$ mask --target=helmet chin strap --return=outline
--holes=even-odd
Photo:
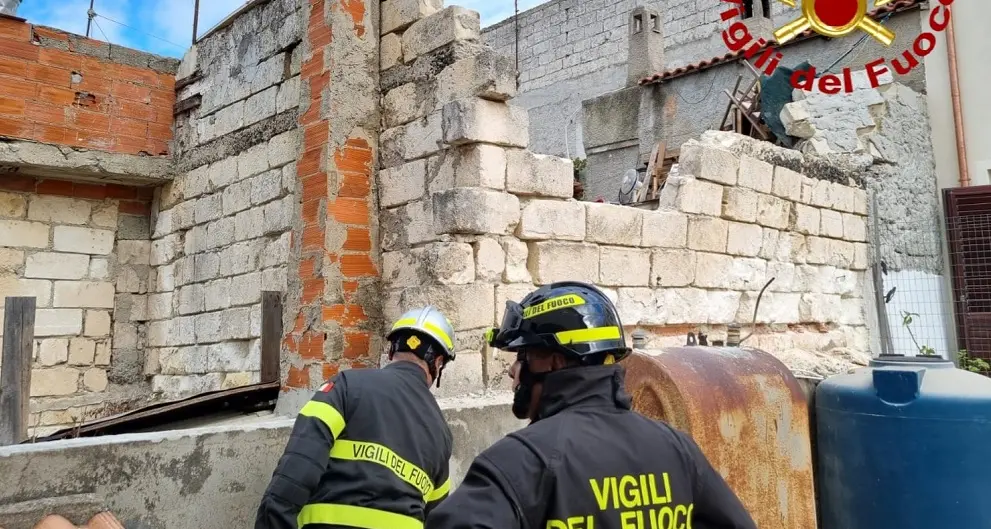
[[[436,381],[436,387],[440,389],[440,382],[443,370],[443,366],[438,370],[435,363],[437,356],[432,350],[424,355],[423,359],[427,364],[429,373],[432,379]]]

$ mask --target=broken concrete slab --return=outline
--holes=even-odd
[[[13,172],[44,178],[91,178],[110,183],[117,183],[125,185],[160,185],[172,180],[171,161],[169,157],[157,156],[144,156],[98,151],[19,140],[3,139],[0,143],[0,172],[8,173]]]

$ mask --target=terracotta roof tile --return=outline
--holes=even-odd
[[[651,75],[640,80],[638,84],[642,85],[662,82],[686,75],[693,72],[703,70],[719,64],[733,60],[743,55],[743,50],[739,52],[731,52],[705,60]],[[898,0],[869,12],[868,16],[876,19],[885,15],[902,11],[917,7],[921,4],[921,0]],[[774,46],[786,47],[792,44],[820,36],[812,30],[808,30],[782,46],[773,41],[761,48],[761,50]]]

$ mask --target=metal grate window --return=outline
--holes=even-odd
[[[973,358],[991,359],[991,185],[944,190],[947,238],[953,289],[953,300],[959,348]]]

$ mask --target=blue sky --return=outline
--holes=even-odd
[[[194,0],[95,0],[94,10],[98,14],[90,34],[94,38],[166,56],[181,57],[191,41]],[[89,0],[24,0],[16,14],[36,24],[50,26],[78,34],[85,34]],[[484,27],[513,15],[514,0],[455,0],[444,3],[459,5],[480,12]],[[199,28],[201,35],[243,4],[246,0],[201,0]],[[519,8],[521,12],[548,0],[519,0]]]

